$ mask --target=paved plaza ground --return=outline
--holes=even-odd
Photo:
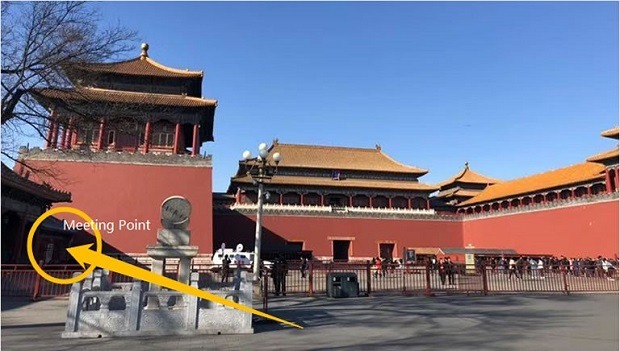
[[[619,350],[618,294],[549,295],[545,294],[519,295],[514,294],[489,296],[443,296],[431,298],[422,297],[380,296],[350,299],[330,299],[322,297],[289,297],[275,298],[270,301],[270,313],[303,325],[306,329],[300,330],[262,321],[255,323],[255,335],[217,335],[186,337],[154,337],[103,339],[61,339],[60,334],[64,328],[67,300],[50,300],[32,303],[26,300],[2,298],[2,348],[6,350],[172,350],[176,351],[229,350],[441,350],[526,350],[539,351],[548,350],[577,351],[590,350],[603,351]]]

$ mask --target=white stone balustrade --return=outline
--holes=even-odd
[[[179,335],[218,334],[238,334],[253,333],[251,314],[210,302],[204,304],[197,297],[173,291],[148,291],[142,282],[124,283],[121,290],[108,290],[116,288],[118,284],[110,284],[106,273],[97,269],[93,275],[81,282],[74,283],[71,289],[65,330],[62,334],[62,338],[92,338],[116,336]],[[234,278],[234,289],[226,290],[206,290],[212,293],[252,308],[252,274],[239,271]],[[148,297],[155,298],[160,302],[158,308],[145,308],[144,303]],[[198,288],[199,274],[195,272],[191,274],[191,286]],[[94,287],[102,290],[90,290]],[[129,284],[131,289],[125,289]]]
[[[268,212],[302,212],[325,213],[330,213],[336,210],[341,213],[372,214],[419,214],[430,215],[435,214],[435,210],[431,209],[417,209],[395,208],[354,207],[344,206],[340,207],[336,206],[300,205],[277,204],[263,204],[263,211]],[[236,204],[230,207],[231,210],[239,210],[256,211],[258,205],[254,204]]]

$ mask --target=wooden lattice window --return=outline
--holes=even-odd
[[[174,144],[175,131],[173,126],[168,124],[157,124],[154,126],[154,130],[151,137],[151,143],[153,147],[172,147]]]

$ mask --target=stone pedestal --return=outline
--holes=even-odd
[[[151,272],[155,273],[159,275],[164,275],[165,263],[165,259],[159,259],[153,258],[151,265]],[[147,304],[146,308],[152,309],[160,307],[159,300],[150,296],[149,296],[147,300]],[[151,284],[149,290],[153,292],[161,291],[161,286],[153,284]]]
[[[177,274],[176,280],[188,285],[190,284],[191,261],[198,253],[198,246],[165,246],[157,244],[157,245],[147,246],[147,255],[152,258],[151,272],[161,275],[164,275],[165,271],[165,265],[166,259],[174,258],[179,259],[178,276]],[[150,295],[147,299],[147,308],[160,308],[159,300]],[[152,283],[149,290],[152,292],[161,291],[161,287]]]
[[[65,329],[62,338],[117,336],[191,335],[206,334],[237,334],[253,332],[251,314],[213,302],[205,306],[198,297],[175,291],[169,291],[153,284],[146,290],[147,285],[137,281],[130,283],[110,283],[108,272],[98,269],[82,282],[77,282],[72,285]],[[147,246],[147,254],[152,260],[151,272],[164,276],[167,259],[179,259],[176,281],[198,288],[199,274],[191,272],[191,260],[198,255],[198,247],[189,245],[190,233],[187,229],[191,207],[185,198],[174,196],[165,200],[162,206],[162,224],[164,228],[158,230],[157,245]],[[208,291],[223,298],[232,300],[248,307],[252,307],[252,275],[237,269],[234,279],[234,287]],[[145,298],[148,306],[142,305]]]

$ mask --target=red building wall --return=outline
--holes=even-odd
[[[54,177],[46,180],[57,188],[71,192],[73,202],[69,204],[61,204],[56,206],[68,205],[82,210],[94,220],[103,221],[134,220],[151,222],[150,231],[118,231],[118,226],[113,234],[102,233],[103,239],[110,245],[127,254],[146,252],[146,246],[156,244],[157,230],[160,226],[160,206],[164,199],[178,194],[191,201],[192,211],[189,228],[192,234],[190,244],[199,246],[199,253],[213,253],[212,241],[212,167],[168,165],[151,165],[129,164],[33,160],[28,162],[35,167],[54,169]]]
[[[514,248],[520,253],[563,255],[569,257],[577,256],[581,257],[585,256],[596,257],[600,255],[613,258],[618,253],[619,239],[619,200],[533,212],[470,220],[466,219],[463,223],[464,245],[472,244],[476,248]]]
[[[395,248],[393,253],[395,257],[401,257],[403,247],[463,247],[462,223],[457,221],[403,220],[379,218],[358,218],[285,216],[263,215],[263,245],[276,244],[283,244],[287,241],[304,242],[304,249],[313,251],[314,256],[332,256],[332,240],[337,239],[352,238],[352,249],[350,253],[350,257],[372,257],[379,256],[379,243],[395,243]],[[248,216],[237,214],[215,214],[214,216],[214,247],[219,248],[222,242],[226,243],[227,247],[233,247],[238,243],[242,243],[246,248],[253,249],[255,228],[255,215]]]

